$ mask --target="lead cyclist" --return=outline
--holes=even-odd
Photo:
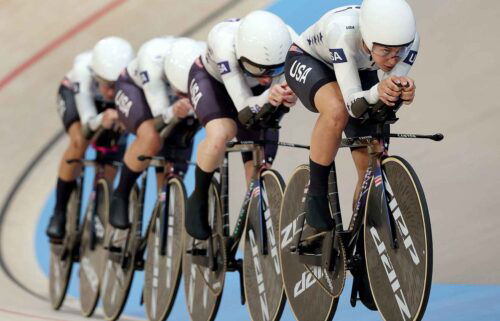
[[[286,58],[285,71],[287,83],[307,109],[320,114],[312,133],[310,155],[310,183],[306,199],[305,210],[307,223],[319,232],[333,230],[334,222],[330,214],[327,194],[329,173],[340,144],[342,132],[348,137],[366,136],[374,134],[374,126],[363,125],[359,119],[370,106],[380,101],[389,106],[395,106],[396,102],[401,99],[408,105],[413,101],[416,87],[414,81],[407,76],[416,58],[419,46],[419,36],[416,30],[415,18],[411,8],[405,0],[365,0],[361,6],[347,6],[334,9],[328,12],[305,31],[291,47]],[[355,202],[359,196],[360,190],[369,159],[367,148],[350,149],[358,174],[358,180],[354,198]]]

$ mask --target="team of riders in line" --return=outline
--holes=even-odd
[[[66,209],[71,193],[82,170],[81,164],[65,160],[83,158],[89,144],[93,144],[99,156],[107,160],[122,162],[118,185],[112,193],[109,223],[116,229],[130,228],[128,210],[129,194],[136,180],[149,165],[148,161],[138,161],[140,155],[160,155],[174,162],[173,171],[182,177],[186,173],[193,146],[193,136],[200,127],[206,128],[206,135],[197,148],[194,190],[188,200],[185,217],[185,231],[195,239],[206,240],[211,233],[208,218],[208,190],[213,175],[223,159],[227,142],[234,140],[251,140],[259,138],[259,132],[245,126],[255,121],[256,114],[267,105],[292,108],[298,100],[310,111],[319,114],[312,130],[310,144],[310,181],[305,206],[307,224],[318,231],[329,231],[335,226],[328,205],[328,175],[339,146],[343,131],[347,137],[368,136],[375,128],[361,123],[359,117],[379,100],[390,107],[401,101],[409,105],[415,97],[415,83],[407,75],[417,57],[419,42],[414,15],[406,0],[364,0],[361,6],[354,5],[332,9],[299,36],[276,15],[266,11],[254,11],[241,19],[226,20],[215,25],[210,31],[206,42],[170,36],[155,38],[144,43],[135,56],[131,45],[122,38],[108,37],[99,41],[91,51],[82,53],[75,58],[73,66],[61,82],[58,93],[58,110],[69,139],[69,144],[61,159],[56,186],[56,204],[46,232],[50,239],[59,240],[65,236]],[[368,162],[367,148],[359,148],[350,150],[358,173],[357,187],[354,197],[356,201]],[[250,181],[252,169],[252,153],[242,153],[246,178]],[[278,148],[272,144],[265,146],[265,162],[271,167]],[[168,124],[174,128],[166,139],[160,138],[159,129]],[[111,183],[116,175],[115,166],[107,166],[105,176]],[[279,131],[268,131],[266,139],[278,141]],[[133,133],[137,138],[126,148],[126,133]]]

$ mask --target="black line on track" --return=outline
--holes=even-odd
[[[0,240],[3,229],[3,222],[5,217],[16,194],[32,171],[38,164],[41,159],[52,149],[64,135],[64,130],[61,130],[54,135],[32,159],[28,165],[10,189],[2,205],[0,212]],[[204,27],[211,21],[232,8],[244,0],[233,0],[214,11],[200,21],[183,32],[180,36],[190,36]],[[49,299],[31,290],[15,277],[4,261],[2,249],[0,245],[0,267],[5,273],[8,278],[23,290],[37,298],[47,301]]]
[[[20,176],[11,188],[0,210],[0,236],[3,231],[3,222],[9,209],[11,204],[19,190],[33,169],[37,166],[39,162],[55,145],[64,135],[64,131],[60,130],[45,144],[31,160]],[[2,247],[0,245],[0,268],[4,271],[8,278],[12,280],[14,283],[27,292],[36,297],[43,300],[47,300],[47,298],[31,290],[15,277],[6,264],[3,255]]]

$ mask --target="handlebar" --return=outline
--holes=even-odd
[[[279,124],[284,115],[284,114],[288,113],[290,109],[282,105],[277,107],[270,104],[265,104],[254,117],[252,121],[245,126],[249,129],[266,129],[273,128],[278,129],[280,128]]]

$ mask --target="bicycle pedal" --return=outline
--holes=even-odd
[[[122,248],[120,247],[112,246],[108,246],[110,247],[106,247],[104,248],[110,252],[115,253],[120,253],[121,255],[122,251]]]
[[[194,256],[207,256],[207,249],[202,249],[195,248],[188,250],[187,249],[186,253],[191,255]]]
[[[311,266],[322,266],[322,255],[320,254],[311,254],[299,253],[298,256],[298,261],[303,264],[305,264]]]

